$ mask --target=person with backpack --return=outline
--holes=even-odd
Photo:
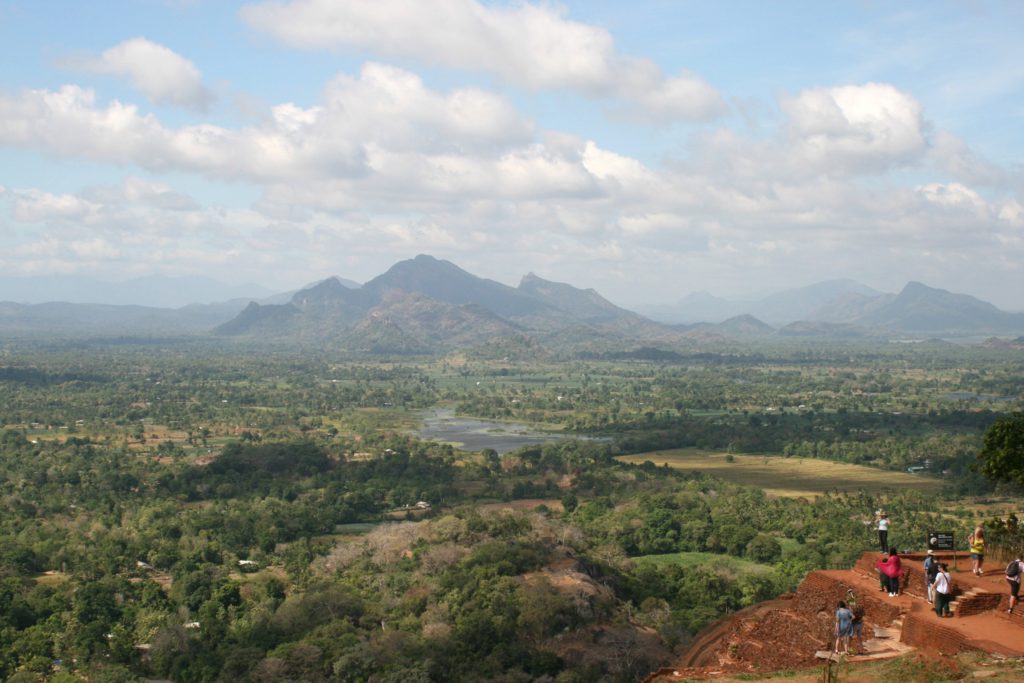
[[[935,603],[935,611],[940,618],[953,616],[949,607],[953,588],[952,579],[948,571],[948,567],[946,563],[939,563],[939,570],[934,581]]]
[[[844,601],[839,601],[835,615],[836,618],[834,654],[840,654],[840,645],[843,647],[842,654],[848,654],[850,638],[852,631],[852,625],[853,615]]]
[[[1008,564],[1005,573],[1005,577],[1010,589],[1009,606],[1006,613],[1012,614],[1014,608],[1017,603],[1021,580],[1021,573],[1024,568],[1021,557],[1019,556]]]
[[[933,585],[938,571],[938,562],[933,550],[928,550],[923,565],[925,575],[927,599],[930,604],[934,602],[934,589]]]
[[[850,634],[850,641],[855,641],[856,645],[855,653],[864,653],[863,631],[865,611],[864,606],[858,601],[851,603],[849,608],[852,614],[852,620]]]

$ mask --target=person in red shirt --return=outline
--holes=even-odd
[[[887,578],[888,592],[890,597],[896,597],[899,593],[899,582],[904,573],[898,553],[897,548],[890,548],[888,558],[884,560],[880,560],[876,562],[876,567],[880,573]]]

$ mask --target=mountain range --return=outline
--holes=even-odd
[[[298,290],[252,300],[245,298],[171,308],[64,303],[26,304],[0,302],[0,336],[58,335],[63,336],[209,336],[280,344],[309,343],[366,354],[413,354],[487,348],[501,355],[535,356],[553,350],[599,353],[644,348],[683,348],[735,339],[780,338],[882,338],[911,335],[931,337],[1021,334],[1024,330],[1024,314],[1008,313],[975,298],[911,282],[897,294],[882,293],[850,280],[832,280],[747,302],[731,302],[705,294],[688,296],[675,307],[675,315],[695,315],[703,309],[712,322],[658,322],[613,304],[593,290],[551,281],[529,273],[514,287],[471,274],[450,262],[423,255],[399,263],[363,285],[334,276]]]
[[[250,304],[238,316],[214,330],[218,335],[251,337],[269,340],[295,339],[330,339],[343,348],[364,352],[433,351],[479,345],[498,338],[525,335],[545,345],[584,348],[641,340],[650,342],[685,343],[683,331],[650,320],[613,304],[593,290],[582,290],[563,283],[551,282],[529,273],[516,288],[473,275],[450,262],[423,255],[396,264],[386,272],[355,289],[332,277],[295,294],[287,304]]]
[[[656,320],[668,323],[719,323],[738,315],[750,315],[773,326],[782,326],[795,321],[811,320],[823,309],[828,309],[839,297],[858,296],[871,299],[879,296],[883,293],[850,279],[835,279],[772,294],[758,299],[746,300],[727,300],[702,291],[691,293],[674,304],[641,308],[641,312]]]
[[[872,334],[883,335],[888,332],[952,335],[991,333],[1012,333],[1023,328],[1024,314],[1007,312],[969,295],[953,293],[911,281],[898,293],[883,293],[853,280],[841,279],[827,281],[770,295],[757,300],[733,301],[716,297],[705,292],[693,293],[673,305],[643,309],[653,318],[667,323],[688,324],[703,320],[705,324],[731,325],[735,327],[737,319],[754,319],[779,328],[779,334],[839,336]]]

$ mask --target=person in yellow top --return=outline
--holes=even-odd
[[[974,529],[973,533],[968,536],[968,541],[973,573],[979,576],[983,574],[982,566],[984,558],[985,545],[984,532],[983,528],[979,525]]]

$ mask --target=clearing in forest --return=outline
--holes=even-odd
[[[685,448],[656,451],[618,457],[623,462],[638,464],[649,461],[659,466],[666,464],[673,468],[703,472],[733,483],[759,487],[769,495],[783,497],[815,497],[829,491],[853,492],[862,489],[870,493],[876,493],[893,488],[916,490],[925,493],[938,493],[944,484],[940,479],[925,475],[883,470],[857,465],[810,458],[732,454],[732,462],[727,453]]]

